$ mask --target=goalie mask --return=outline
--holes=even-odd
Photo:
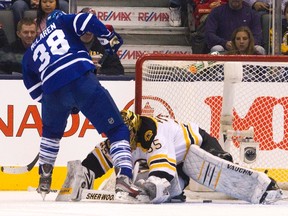
[[[130,134],[130,145],[132,150],[135,150],[137,142],[136,135],[140,127],[141,123],[141,121],[140,116],[131,111],[127,110],[122,110],[121,113],[122,119],[123,117],[124,122],[127,126],[129,130]]]

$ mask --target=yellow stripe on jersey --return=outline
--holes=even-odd
[[[98,159],[103,170],[106,172],[110,169],[110,167],[107,162],[100,149],[99,148],[95,148],[93,152],[93,153],[97,158]]]
[[[169,157],[165,154],[157,154],[159,155],[155,155],[149,158],[147,162],[149,166],[149,169],[150,171],[154,169],[162,168],[166,168],[172,170],[174,173],[176,170],[176,161],[175,159],[167,158]]]
[[[194,133],[192,126],[191,128],[191,124],[186,125],[182,124],[181,125],[183,132],[184,137],[186,144],[186,152],[184,156],[185,159],[186,157],[186,156],[190,147],[191,144],[195,144],[199,146],[200,145],[199,140],[199,138],[195,132]],[[192,139],[194,140],[191,140]]]
[[[186,146],[190,146],[191,144],[191,140],[189,139],[188,132],[186,128],[182,123],[181,125],[181,129],[182,127],[184,137],[186,144]]]
[[[194,140],[194,144],[198,145],[199,147],[199,138],[198,137],[194,132],[190,124],[188,124],[189,131],[187,132],[190,132]]]
[[[191,140],[189,139],[188,132],[186,128],[182,123],[181,126],[183,132],[184,138],[186,145],[186,154],[185,152],[184,159],[185,159],[191,144]]]
[[[169,161],[171,163],[176,164],[176,159],[168,158],[169,157],[165,154],[159,154],[151,156],[148,160],[148,164],[152,163],[151,162],[151,161],[161,159],[165,159]]]
[[[166,168],[172,170],[174,172],[176,172],[176,167],[171,166],[169,163],[156,163],[158,164],[154,164],[149,166],[149,170],[150,172],[155,169],[162,168]]]

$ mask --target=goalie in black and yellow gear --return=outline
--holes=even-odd
[[[247,201],[253,203],[272,203],[282,198],[282,191],[277,186],[266,174],[233,164],[233,160],[231,155],[223,150],[219,142],[196,124],[191,122],[185,123],[181,123],[173,119],[159,115],[155,118],[136,114],[128,109],[121,112],[122,117],[130,132],[130,138],[132,153],[132,158],[134,165],[138,161],[146,161],[146,173],[139,178],[136,178],[135,184],[146,191],[149,196],[151,203],[161,203],[170,201],[180,197],[181,201],[185,200],[183,194],[184,189],[188,184],[190,178],[203,185],[213,190],[222,192],[232,197]],[[112,167],[111,158],[109,154],[109,141],[106,140],[101,143],[82,161],[82,165],[95,173],[95,178],[101,177],[104,174]]]

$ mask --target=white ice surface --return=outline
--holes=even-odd
[[[101,203],[92,201],[70,202],[54,202],[56,195],[51,193],[47,195],[45,201],[43,201],[40,195],[35,192],[23,192],[6,191],[4,192],[0,192],[0,216],[81,216],[141,216],[220,216],[244,216],[248,215],[263,216],[288,216],[288,201],[280,201],[272,205],[254,205],[235,200],[213,200],[212,203],[204,203],[200,200],[189,200],[185,203],[167,204],[161,204],[157,205],[149,204],[133,204]]]

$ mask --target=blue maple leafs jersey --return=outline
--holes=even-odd
[[[48,26],[35,40],[31,46],[24,55],[22,62],[22,68],[24,84],[32,98],[37,101],[41,101],[42,95],[51,93],[70,82],[76,79],[85,73],[90,70],[94,70],[95,68],[90,56],[80,39],[80,36],[87,32],[92,32],[97,37],[102,39],[101,41],[102,45],[110,46],[109,41],[114,37],[114,33],[110,32],[101,21],[98,20],[96,16],[86,13],[79,14],[69,14],[59,17],[55,22]]]

